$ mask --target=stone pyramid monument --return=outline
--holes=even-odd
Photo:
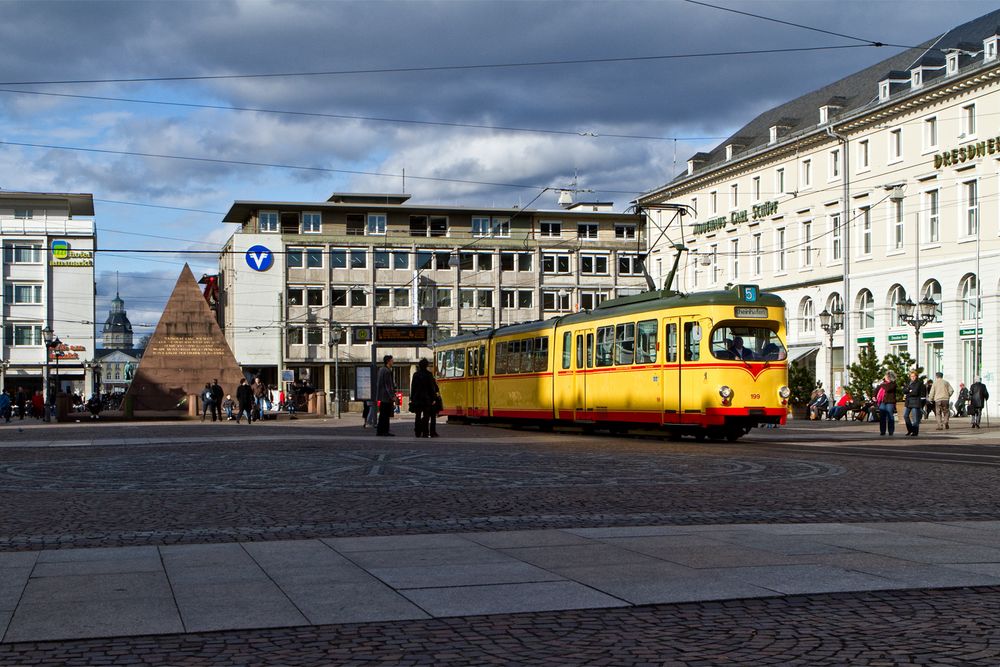
[[[132,398],[134,410],[187,411],[186,398],[190,395],[200,395],[206,383],[217,378],[225,393],[235,395],[239,380],[244,376],[232,352],[189,267],[185,264],[158,324],[147,346],[127,393]]]

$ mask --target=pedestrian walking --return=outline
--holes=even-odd
[[[904,389],[904,405],[905,407],[904,418],[907,430],[907,436],[918,436],[922,413],[923,406],[926,394],[926,387],[923,382],[919,379],[918,373],[914,370],[909,373],[909,380]]]
[[[924,418],[929,418],[931,414],[934,414],[935,410],[935,406],[933,402],[929,400],[926,400],[924,406]],[[929,396],[933,385],[933,380],[928,379],[925,384],[925,395]]]
[[[8,389],[4,388],[2,392],[0,392],[0,418],[4,419],[5,423],[9,423],[11,419],[13,400]]]
[[[438,394],[438,387],[433,375],[428,369],[429,363],[428,359],[421,359],[418,363],[418,369],[414,374],[411,382],[410,397],[410,410],[415,416],[415,437],[430,437],[429,423],[431,416],[435,411],[435,405]]]
[[[376,399],[378,403],[378,418],[376,436],[394,436],[389,430],[389,422],[395,410],[396,398],[397,391],[392,370],[393,362],[393,355],[386,355],[383,359],[383,367],[379,369],[376,381]]]
[[[885,375],[883,381],[880,385],[876,397],[876,401],[879,407],[879,421],[880,435],[884,437],[887,433],[890,437],[894,435],[896,415],[897,389],[896,376],[894,372],[888,371]]]
[[[213,399],[213,422],[217,418],[221,423],[222,419],[221,407],[224,399],[225,393],[221,386],[219,384],[217,379],[213,379],[211,388]]]
[[[982,411],[989,397],[989,393],[986,387],[982,382],[980,377],[976,377],[974,383],[969,387],[970,397],[970,407],[969,412],[971,416],[971,423],[973,428],[981,428],[980,422]]]
[[[268,401],[269,392],[267,386],[261,380],[259,376],[256,376],[251,387],[254,399],[254,415],[257,420],[261,419],[265,411],[265,405]]]
[[[943,377],[943,372],[936,372],[934,381],[928,396],[928,400],[934,403],[934,407],[937,420],[937,430],[946,430],[950,428],[949,424],[950,414],[950,399],[954,391],[952,387]]]
[[[216,421],[215,409],[214,408],[214,394],[212,388],[211,383],[206,383],[201,395],[202,405],[202,417],[201,421],[204,422],[207,416],[211,416],[213,422]]]
[[[236,419],[237,423],[241,423],[241,417],[246,414],[248,424],[252,423],[252,415],[254,400],[252,390],[245,378],[241,378],[236,394],[236,400],[238,407],[238,413]]]
[[[32,414],[36,420],[40,420],[44,418],[45,410],[43,394],[41,390],[37,390],[31,398],[31,406]]]
[[[968,415],[966,411],[969,400],[969,390],[963,382],[960,382],[958,395],[955,403],[956,417],[964,417]]]
[[[17,408],[20,420],[23,420],[28,410],[29,399],[28,394],[23,387],[19,386],[14,401]]]

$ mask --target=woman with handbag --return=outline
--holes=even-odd
[[[887,432],[889,436],[894,436],[896,413],[897,391],[896,377],[894,372],[888,371],[879,387],[876,399],[878,405],[879,415],[880,436],[885,436]]]

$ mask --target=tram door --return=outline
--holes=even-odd
[[[679,412],[682,423],[700,423],[704,407],[702,403],[702,392],[705,382],[705,370],[701,367],[702,343],[702,322],[698,320],[683,320],[679,334],[681,376],[678,386],[680,407]]]
[[[663,362],[663,424],[675,424],[680,423],[681,406],[682,376],[680,368],[679,346],[681,323],[679,318],[666,318],[664,322],[664,328],[663,345],[664,349]]]
[[[574,371],[573,375],[574,381],[574,419],[581,420],[592,420],[594,416],[587,411],[587,371],[593,367],[594,329],[582,329],[574,332]]]
[[[468,404],[467,414],[476,417],[488,416],[488,383],[486,379],[487,363],[485,352],[485,346],[473,346],[467,349],[468,359],[466,374],[469,380],[465,383],[468,389]]]

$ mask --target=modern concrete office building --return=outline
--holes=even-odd
[[[583,203],[552,210],[481,208],[408,204],[409,195],[336,193],[323,202],[236,201],[222,221],[239,225],[220,255],[219,319],[237,359],[247,372],[260,372],[268,382],[300,377],[324,392],[334,389],[333,368],[339,366],[342,399],[367,396],[367,374],[356,371],[369,368],[374,324],[428,324],[435,340],[459,333],[555,316],[580,309],[592,308],[605,299],[646,289],[640,261],[647,240],[641,216],[611,212],[611,203]],[[395,356],[401,385],[407,388],[411,366],[431,352],[428,348],[384,349]],[[339,344],[334,344],[334,330],[342,331]]]
[[[91,362],[95,356],[95,291],[94,272],[95,226],[92,194],[58,194],[0,191],[0,240],[3,246],[1,271],[4,298],[0,316],[4,336],[0,353],[0,380],[14,392],[20,386],[31,392],[42,389],[47,370],[62,391],[77,391],[89,394],[93,389]],[[46,342],[47,331],[62,343],[53,345]]]
[[[845,363],[856,359],[859,346],[872,343],[880,355],[905,350],[930,372],[942,371],[955,387],[980,373],[997,396],[1000,364],[996,342],[1000,333],[1000,117],[1000,14],[997,10],[859,72],[760,114],[712,151],[691,156],[686,171],[638,200],[640,206],[677,205],[686,207],[683,232],[672,210],[649,210],[658,227],[671,225],[667,235],[690,248],[683,265],[681,287],[688,290],[717,288],[729,283],[756,283],[783,296],[788,304],[790,358],[815,366],[818,379],[842,381]],[[929,321],[918,331],[899,316],[896,303],[934,299]],[[818,315],[844,310],[843,328],[834,333],[832,347]],[[670,251],[654,247],[651,257],[665,257]]]

